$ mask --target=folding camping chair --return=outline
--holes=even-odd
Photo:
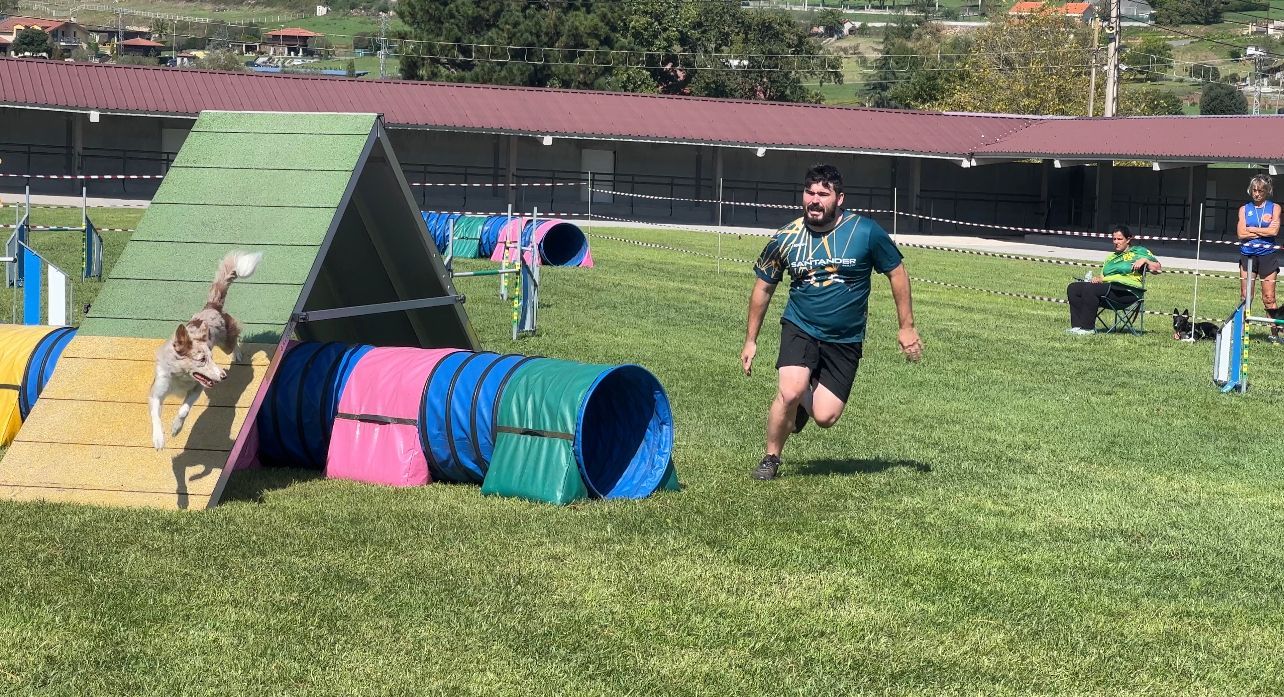
[[[1100,298],[1097,319],[1097,333],[1113,333],[1125,331],[1133,335],[1140,335],[1144,333],[1144,296],[1149,273],[1147,268],[1142,271],[1142,284],[1139,290],[1116,284],[1130,292],[1131,298],[1118,298],[1107,296]]]

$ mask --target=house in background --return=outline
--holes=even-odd
[[[119,43],[119,55],[130,55],[152,57],[158,57],[164,49],[164,44],[145,38],[130,38]]]
[[[1090,2],[1073,2],[1058,6],[1042,2],[1028,1],[1022,1],[1016,3],[1009,11],[1009,15],[1023,15],[1036,14],[1048,12],[1060,14],[1080,22],[1090,23],[1095,16],[1095,9]]]
[[[17,16],[10,16],[0,22],[0,37],[6,38],[10,47],[20,32],[29,28],[36,28],[46,32],[50,37],[54,55],[50,57],[58,57],[69,53],[77,48],[85,48],[93,38],[92,34],[85,28],[73,21]]]
[[[1144,22],[1150,22],[1154,12],[1153,8],[1147,0],[1120,0],[1120,7],[1121,17],[1126,20],[1134,20]]]
[[[268,55],[277,56],[312,56],[317,54],[313,42],[326,35],[301,28],[284,28],[263,33],[263,47]]]
[[[255,55],[259,54],[261,42],[257,41],[226,41],[228,50],[244,55]]]

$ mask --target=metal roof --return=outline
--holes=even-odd
[[[1215,162],[1284,163],[1284,116],[1265,116],[1211,116],[1139,117],[1120,119],[1089,118],[1040,121],[1000,142],[978,148],[974,154],[979,157],[1054,157],[1089,160],[1145,160],[1179,162]]]
[[[9,33],[13,33],[16,27],[31,28],[39,28],[47,32],[58,28],[69,23],[67,20],[49,19],[21,16],[9,16],[0,22],[0,32]]]
[[[1119,119],[1077,119],[986,114],[951,114],[670,96],[477,85],[234,73],[0,58],[0,105],[75,111],[192,117],[205,110],[339,112],[379,112],[390,127],[568,137],[951,158],[1020,158],[1143,159],[1183,161],[1284,162],[1284,117],[1162,117]]]
[[[301,28],[283,28],[264,33],[263,36],[268,37],[321,37],[326,35]]]
[[[233,110],[339,112],[377,111],[394,127],[785,148],[955,157],[994,142],[1034,122],[1032,118],[997,115],[947,115],[936,113],[829,107],[811,105],[551,89],[233,73],[17,59],[0,59],[0,105],[99,111],[110,113],[193,116],[204,110]]]

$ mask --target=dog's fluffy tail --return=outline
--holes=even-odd
[[[206,307],[214,309],[221,312],[225,303],[228,290],[232,282],[239,278],[247,278],[252,276],[261,260],[262,254],[234,251],[227,254],[222,260],[210,289]]]

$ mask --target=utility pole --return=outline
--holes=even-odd
[[[1100,18],[1094,15],[1093,20],[1093,39],[1091,59],[1091,67],[1090,88],[1088,102],[1087,116],[1091,118],[1095,112],[1095,91],[1097,80],[1097,74],[1099,59],[1099,36],[1101,25]]]
[[[1110,18],[1107,30],[1110,42],[1108,47],[1106,81],[1103,116],[1114,117],[1118,108],[1120,68],[1120,52],[1122,40],[1120,13],[1120,0],[1110,0]]]
[[[386,35],[387,13],[380,13],[381,26],[379,60],[380,79],[386,78],[386,66],[387,44]]]
[[[1251,78],[1253,89],[1253,95],[1251,107],[1251,113],[1254,115],[1259,115],[1261,111],[1262,80],[1259,71],[1260,59],[1265,55],[1264,51],[1253,46],[1248,46],[1244,55],[1252,62],[1252,69]]]

